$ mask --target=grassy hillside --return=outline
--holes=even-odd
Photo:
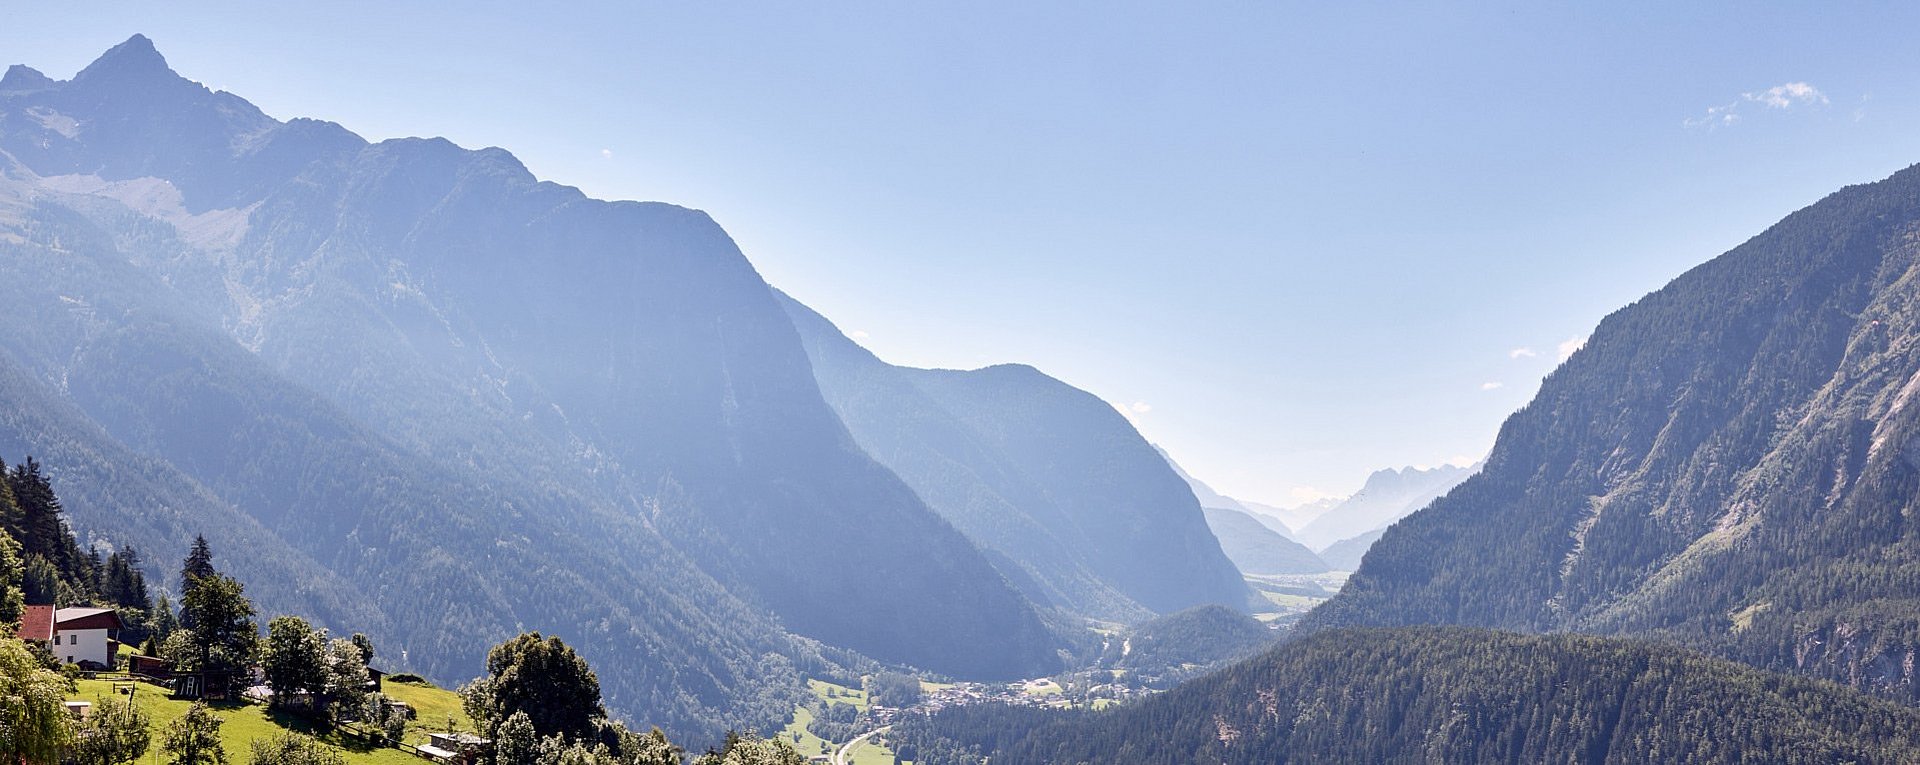
[[[221,735],[230,761],[245,762],[251,741],[294,732],[310,735],[339,750],[351,765],[420,765],[420,758],[394,748],[377,748],[336,732],[319,732],[304,718],[256,703],[222,702],[211,705],[222,722]],[[407,743],[424,744],[429,730],[444,731],[450,715],[459,730],[472,731],[472,723],[461,709],[460,699],[454,692],[427,685],[388,682],[382,692],[412,705],[420,716],[408,725]],[[147,759],[158,751],[158,743],[166,725],[186,714],[191,702],[169,698],[166,690],[135,682],[131,702],[148,716],[155,741]],[[98,708],[108,704],[127,703],[127,695],[114,693],[114,685],[127,685],[107,680],[78,680],[69,700],[93,702]]]
[[[807,729],[816,719],[811,704],[796,705],[792,720],[774,737],[786,740],[804,755],[831,754],[847,742],[823,738]],[[864,711],[869,705],[868,694],[863,690],[810,678],[807,683],[820,704],[847,704]],[[851,751],[848,761],[851,765],[895,765],[895,753],[885,745],[871,740]]]

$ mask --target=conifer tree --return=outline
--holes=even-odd
[[[167,593],[161,592],[154,606],[151,621],[152,638],[150,642],[157,646],[164,643],[180,626],[171,601]]]
[[[57,603],[60,590],[60,579],[58,569],[43,556],[36,554],[26,555],[23,570],[23,593],[26,603],[32,605],[48,605]]]
[[[83,561],[79,550],[62,517],[63,508],[37,461],[29,457],[25,463],[15,466],[7,476],[7,482],[20,509],[21,531],[19,538],[26,554],[40,556],[48,560],[71,584],[80,585],[85,576],[82,572]]]
[[[183,596],[190,596],[199,580],[216,576],[218,573],[212,563],[213,556],[209,545],[203,535],[196,535],[188,555],[183,562],[181,573],[181,584]],[[179,627],[191,629],[196,627],[195,615],[184,603],[179,618]]]
[[[194,579],[218,573],[212,563],[213,557],[208,543],[203,535],[197,535],[189,554],[184,561],[181,576],[183,589],[188,587]]]

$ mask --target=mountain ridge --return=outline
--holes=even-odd
[[[1237,571],[1207,528],[1194,495],[1159,455],[1111,406],[1028,365],[1002,364],[975,370],[924,370],[890,365],[854,342],[824,317],[786,296],[785,304],[801,334],[824,393],[864,449],[906,479],[929,503],[987,549],[998,551],[1033,578],[1045,598],[1079,615],[1124,623],[1209,602],[1244,610],[1250,599]]]

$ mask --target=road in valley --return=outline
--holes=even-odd
[[[878,728],[863,734],[851,740],[836,751],[831,758],[832,765],[850,765],[852,751],[859,746],[863,745],[867,739],[873,736],[890,730],[891,725]]]

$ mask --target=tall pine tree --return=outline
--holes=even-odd
[[[67,583],[78,589],[91,589],[84,586],[89,578],[81,552],[62,516],[63,509],[47,477],[36,460],[29,456],[23,464],[14,466],[7,476],[7,481],[21,512],[21,533],[19,537],[25,555],[39,555],[54,565]]]
[[[196,535],[188,556],[184,561],[181,572],[182,588],[188,587],[193,579],[209,576],[218,573],[212,563],[213,557],[208,543],[203,535]]]

